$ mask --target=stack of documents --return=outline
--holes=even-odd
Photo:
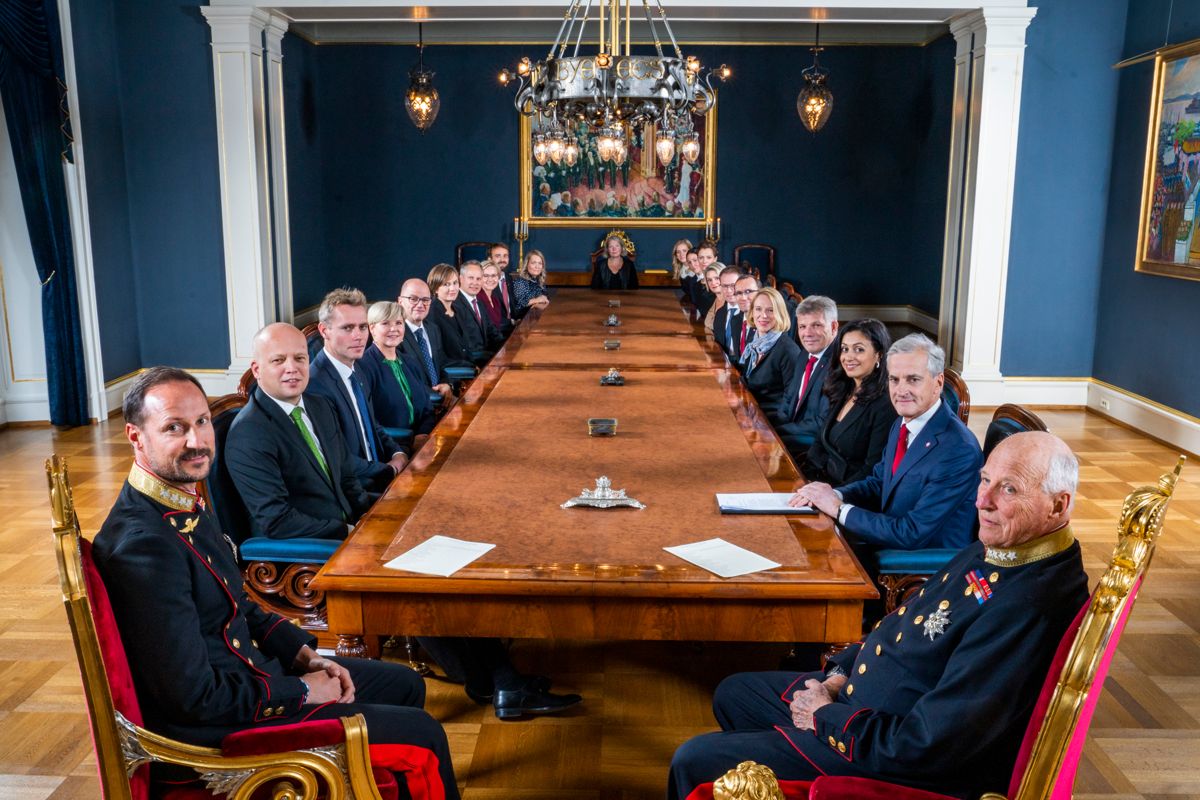
[[[811,506],[795,507],[788,506],[788,500],[792,497],[792,493],[717,493],[716,497],[721,512],[728,514],[770,514],[815,515],[819,512]]]

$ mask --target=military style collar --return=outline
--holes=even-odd
[[[985,548],[985,561],[992,565],[1008,567],[1024,565],[1050,557],[1064,551],[1076,541],[1069,524],[1050,533],[1011,548]]]
[[[178,488],[164,481],[135,462],[132,466],[128,478],[130,486],[151,499],[176,511],[192,512],[203,506],[198,495]]]

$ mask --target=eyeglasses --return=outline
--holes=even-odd
[[[756,293],[758,291],[754,289],[748,289],[746,290],[738,291],[734,291],[733,293],[735,297],[747,297]]]
[[[432,298],[430,297],[402,296],[401,299],[407,300],[414,305],[426,305],[430,303]]]

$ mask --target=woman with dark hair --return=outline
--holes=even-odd
[[[829,401],[829,416],[806,456],[802,471],[807,481],[824,481],[836,487],[865,478],[882,458],[890,430],[897,417],[889,396],[886,353],[892,342],[885,326],[876,319],[862,319],[842,326],[832,347],[836,357],[825,380],[824,393]]]
[[[447,359],[458,362],[475,363],[471,352],[466,345],[467,341],[453,304],[460,291],[459,275],[457,270],[449,264],[440,263],[431,268],[426,281],[434,297],[428,320],[438,327],[442,338],[442,349]]]

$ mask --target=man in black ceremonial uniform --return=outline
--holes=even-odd
[[[1058,643],[1087,598],[1087,581],[1068,521],[1078,479],[1077,462],[1065,443],[1048,433],[1020,433],[999,443],[983,468],[976,500],[980,524],[979,538],[930,579],[915,597],[884,619],[868,637],[829,660],[824,673],[744,673],[727,678],[717,689],[713,708],[722,731],[694,737],[678,749],[671,765],[669,797],[686,799],[698,785],[713,781],[744,759],[768,765],[781,780],[810,781],[824,774],[869,777],[960,797],[1005,791],[1031,714]]]
[[[375,765],[392,767],[414,798],[458,798],[447,742],[441,726],[423,711],[424,683],[404,665],[322,657],[314,651],[315,640],[281,616],[263,611],[246,596],[232,546],[196,492],[196,484],[209,474],[214,441],[206,398],[198,382],[183,370],[157,367],[139,377],[124,401],[126,431],[136,459],[115,505],[94,542],[94,559],[107,587],[148,728],[196,745],[217,746],[231,731],[364,714]]]

